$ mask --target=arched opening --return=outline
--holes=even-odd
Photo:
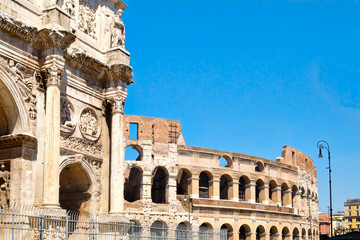
[[[90,206],[91,190],[92,184],[90,178],[84,168],[77,163],[67,165],[61,172],[60,175],[60,184],[59,197],[60,207],[67,210],[77,211],[83,213],[90,213]]]
[[[257,161],[255,164],[255,171],[258,172],[262,172],[264,169],[264,165],[261,161]]]
[[[219,166],[222,167],[231,167],[232,165],[232,161],[230,157],[226,156],[222,156],[219,160]]]
[[[286,227],[285,226],[282,230],[282,240],[290,240],[290,233],[288,228]]]
[[[273,225],[270,229],[270,233],[269,231],[270,236],[270,240],[277,240],[278,238],[278,234],[279,236],[278,231],[278,229],[274,226]]]
[[[299,234],[299,230],[296,228],[294,228],[292,238],[294,240],[299,240],[300,239]]]
[[[212,240],[213,238],[213,229],[211,225],[212,224],[207,223],[203,223],[199,228],[199,240]]]
[[[5,111],[3,102],[2,102],[0,98],[0,136],[6,135],[10,134],[9,129],[8,123],[8,119],[7,119]]]
[[[301,239],[304,240],[306,239],[306,231],[303,227],[301,235]]]
[[[230,224],[223,224],[220,229],[220,240],[229,240],[233,239],[233,230]]]
[[[201,172],[199,178],[199,197],[202,198],[209,198],[210,196],[210,186],[209,182],[212,178],[210,174],[205,172]]]
[[[134,220],[130,220],[130,223],[131,225],[128,232],[129,234],[129,239],[132,240],[140,240],[141,238],[141,232],[142,230],[141,225],[138,221]]]
[[[136,145],[131,145],[127,147],[126,146],[125,153],[125,161],[141,161],[142,159],[142,150],[140,146]]]
[[[251,230],[249,226],[245,224],[241,226],[239,230],[239,240],[250,240],[251,238]]]
[[[281,186],[281,200],[282,206],[284,206],[288,205],[290,201],[289,200],[289,192],[288,192],[289,190],[288,185],[285,183],[284,182]]]
[[[156,240],[167,239],[167,227],[164,223],[159,221],[155,221],[151,226],[150,228],[150,232],[151,238],[152,240]]]
[[[265,228],[261,225],[257,227],[256,230],[256,240],[265,240],[266,233],[265,232]]]
[[[277,189],[277,183],[273,180],[272,179],[269,183],[269,202],[272,204],[276,204],[277,202],[277,192],[276,187]]]
[[[295,185],[293,185],[292,190],[292,202],[291,200],[292,207],[297,207],[298,193],[298,187]]]
[[[249,178],[245,177],[247,176],[242,176],[241,178],[240,176],[239,183],[239,200],[242,201],[247,201],[248,199],[248,195],[246,191],[247,191],[247,186],[250,182]]]
[[[157,203],[167,203],[167,198],[168,192],[167,194],[168,177],[168,173],[161,167],[156,167],[153,173],[152,185],[151,192],[152,202]]]
[[[23,77],[34,77],[32,76],[26,76],[18,69],[14,70],[19,72],[13,72],[12,68],[8,66],[8,62],[0,58],[0,136],[11,134],[26,133],[30,133],[30,119],[35,120],[37,116],[36,113],[36,99],[33,92],[35,87],[28,85],[23,81],[30,80]],[[15,80],[14,76],[10,76],[12,73],[17,76]],[[16,63],[13,67],[16,68]]]
[[[256,201],[257,203],[261,203],[265,200],[264,191],[264,183],[260,178],[258,181],[257,179],[256,186]]]
[[[231,193],[232,187],[231,189],[232,178],[228,175],[222,175],[220,179],[220,199],[230,200],[229,199],[229,198],[232,194]]]
[[[188,195],[189,193],[189,189],[191,177],[191,172],[186,169],[181,169],[178,174],[177,181],[177,194],[180,195]]]
[[[175,234],[175,238],[178,240],[179,238],[179,240],[184,239],[190,239],[190,230],[188,226],[185,222],[182,222],[178,224],[176,228]]]
[[[305,187],[301,187],[301,197],[304,198],[306,197],[306,192],[304,188]]]
[[[129,169],[125,172],[124,193],[124,199],[129,202],[133,202],[141,199],[142,185],[142,170],[136,167],[131,167],[133,168]]]

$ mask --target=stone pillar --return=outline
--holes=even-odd
[[[188,181],[190,182],[189,186],[190,190],[189,193],[191,198],[199,198],[199,178],[189,178]]]
[[[232,184],[232,195],[230,199],[230,200],[235,201],[239,201],[239,182],[234,181],[230,184]]]
[[[209,183],[209,197],[210,199],[219,200],[220,198],[220,180],[210,180]]]
[[[284,204],[286,207],[290,207],[291,209],[292,205],[292,191],[290,190],[286,190],[284,193]]]
[[[273,193],[277,196],[275,197],[276,203],[277,205],[282,206],[281,191],[281,186],[278,185],[274,190],[275,192]]]
[[[60,175],[59,171],[60,157],[60,94],[61,74],[64,68],[58,63],[63,63],[64,61],[62,57],[58,56],[50,56],[45,59],[46,83],[46,99],[45,134],[44,159],[44,186],[43,205],[50,208],[59,208],[59,179]]]
[[[123,167],[124,159],[124,151],[125,153],[124,145],[123,122],[123,115],[124,109],[125,97],[116,97],[111,99],[112,107],[112,112],[111,135],[111,160],[110,167],[111,165],[110,176],[110,214],[120,214],[123,212],[124,204],[124,171]]]
[[[261,192],[261,199],[262,199],[261,203],[265,204],[269,204],[269,187],[267,186],[263,186]]]
[[[249,188],[249,192],[248,189],[246,189],[246,199],[248,199],[248,202],[253,203],[257,202],[256,201],[256,183],[252,181],[251,182],[251,183],[245,186],[247,187],[245,188]],[[247,196],[248,194],[249,195],[248,197],[250,198],[247,198]]]

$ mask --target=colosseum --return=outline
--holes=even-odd
[[[124,115],[127,87],[134,82],[129,53],[125,48],[125,27],[121,17],[127,5],[119,0],[1,0],[0,6],[0,209],[7,209],[11,206],[26,206],[46,210],[54,209],[58,212],[77,212],[83,215],[116,216],[129,226],[121,239],[244,239],[248,240],[299,239],[318,239],[318,205],[316,168],[311,158],[295,148],[288,146],[282,148],[281,156],[273,160],[243,154],[196,147],[186,145],[180,121],[129,115]],[[38,235],[32,235],[36,239],[68,239],[68,234],[64,237],[44,235],[40,230]],[[1,218],[0,236],[8,223],[6,218]],[[127,154],[128,150],[136,151],[136,156]],[[31,239],[25,236],[14,239]]]

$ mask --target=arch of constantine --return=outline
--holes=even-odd
[[[2,209],[14,203],[50,209],[62,209],[91,215],[98,214],[122,217],[123,221],[133,223],[131,230],[140,236],[149,236],[153,239],[165,239],[169,237],[179,239],[190,239],[188,228],[197,233],[197,239],[213,239],[212,232],[220,232],[220,239],[263,239],[318,239],[318,205],[316,168],[311,158],[293,147],[284,146],[280,157],[275,160],[270,160],[243,154],[196,147],[186,145],[179,121],[128,115],[124,115],[124,110],[128,85],[133,83],[129,52],[125,48],[125,27],[121,18],[127,5],[120,0],[5,0],[0,2],[0,198]],[[135,152],[137,157],[127,156],[128,149]]]

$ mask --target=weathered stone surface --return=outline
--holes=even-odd
[[[248,239],[255,239],[258,226],[261,239],[269,239],[287,229],[286,237],[298,231],[302,237],[307,238],[310,227],[308,219],[312,217],[313,229],[318,233],[317,218],[318,204],[316,170],[311,159],[305,154],[289,146],[284,146],[280,157],[275,161],[248,155],[189,146],[185,144],[180,121],[137,116],[123,115],[127,96],[127,85],[133,83],[129,52],[125,48],[125,27],[121,18],[127,6],[120,0],[49,0],[45,1],[5,0],[0,6],[0,204],[5,205],[15,202],[33,205],[78,210],[84,213],[110,214],[124,216],[144,226],[150,226],[156,221],[165,222],[168,228],[174,229],[181,223],[188,224],[189,206],[191,227],[196,231],[206,225],[216,231],[225,226],[232,234],[229,239],[239,239],[239,232]],[[128,159],[124,152],[128,147],[139,153],[137,159]],[[220,165],[220,159],[224,159],[226,165]],[[144,227],[143,234],[150,235]],[[169,236],[174,236],[174,231],[169,231]],[[245,227],[247,232],[241,232]]]

